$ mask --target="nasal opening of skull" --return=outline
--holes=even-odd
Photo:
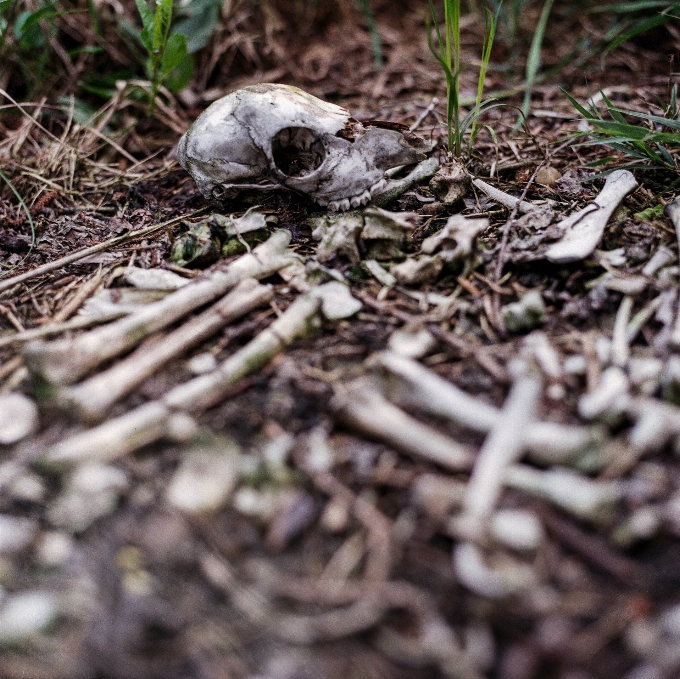
[[[303,177],[312,173],[320,167],[325,157],[324,147],[318,135],[308,128],[298,127],[289,127],[281,130],[275,135],[272,141],[272,153],[275,164],[278,170],[285,175],[291,177]]]

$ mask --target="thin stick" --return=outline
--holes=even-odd
[[[192,219],[207,213],[210,209],[206,207],[191,213],[173,218],[164,222],[146,227],[105,241],[96,245],[88,247],[54,261],[37,267],[32,270],[5,280],[0,281],[0,293],[26,281],[56,270],[89,256],[137,238],[142,237],[174,225],[186,219]]]

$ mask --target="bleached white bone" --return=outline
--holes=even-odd
[[[592,254],[602,238],[605,229],[609,219],[623,199],[639,185],[630,171],[624,170],[618,170],[609,175],[601,192],[588,206],[563,220],[556,227],[565,231],[560,240],[549,247],[545,253],[545,257],[550,261],[557,263],[563,263],[581,260]]]
[[[149,346],[143,346],[124,360],[118,362],[109,369],[73,387],[67,387],[60,390],[57,400],[75,411],[85,420],[95,422],[103,418],[114,404],[171,360],[181,355],[193,346],[212,335],[223,326],[246,314],[253,309],[273,299],[273,292],[270,287],[259,284],[252,277],[242,281],[220,301],[198,316],[191,319],[175,331]]]
[[[133,452],[144,446],[169,436],[178,428],[187,429],[187,413],[200,411],[220,401],[235,383],[258,370],[295,340],[312,331],[322,300],[315,294],[305,294],[297,299],[282,315],[244,347],[227,359],[215,370],[174,388],[158,400],[150,402],[101,425],[70,437],[47,449],[38,462],[48,467],[66,467],[87,461],[109,462]]]
[[[385,188],[387,169],[423,162],[432,145],[408,133],[359,123],[344,109],[316,98],[297,88],[279,84],[266,83],[243,88],[220,99],[203,112],[181,139],[176,150],[179,162],[193,177],[199,189],[207,199],[220,201],[234,197],[244,190],[268,190],[283,188],[307,195],[319,204],[333,210],[345,211],[367,203]],[[391,191],[397,191],[400,184],[391,182]]]
[[[106,361],[132,348],[151,334],[170,325],[195,309],[214,300],[224,294],[244,278],[264,278],[293,263],[296,257],[287,247],[291,237],[288,231],[278,230],[267,241],[230,264],[226,269],[212,271],[204,277],[195,280],[159,301],[148,305],[139,311],[111,324],[82,335],[73,340],[60,340],[49,343],[41,342],[30,342],[24,349],[24,359],[30,370],[48,382],[58,384],[72,384]]]

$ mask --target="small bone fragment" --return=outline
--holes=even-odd
[[[470,177],[465,171],[464,167],[457,161],[453,161],[442,164],[430,181],[429,185],[430,189],[441,202],[448,206],[452,206],[461,201],[466,194],[470,183]]]
[[[593,253],[601,239],[609,219],[623,199],[639,185],[630,171],[624,170],[618,170],[609,175],[603,189],[593,202],[582,210],[564,219],[556,226],[565,231],[561,239],[546,250],[545,257],[550,261],[557,263],[571,262],[586,258]]]
[[[421,161],[415,167],[407,176],[401,179],[392,179],[387,182],[384,187],[376,191],[371,200],[372,204],[379,207],[383,207],[387,205],[421,182],[433,176],[439,167],[439,162],[436,158],[432,157]]]
[[[9,555],[18,553],[30,545],[35,539],[39,532],[39,525],[36,520],[23,517],[18,517],[5,514],[0,514],[0,557],[5,557]]]
[[[390,336],[388,343],[389,349],[397,354],[411,358],[421,358],[430,352],[436,346],[436,340],[426,327],[419,325],[408,325],[393,332]]]
[[[466,484],[462,481],[440,474],[426,473],[418,476],[411,485],[410,490],[411,499],[418,508],[422,509],[434,518],[441,519],[452,510],[462,506],[466,492]]]
[[[492,567],[485,563],[481,549],[475,544],[471,542],[465,542],[455,546],[453,554],[453,563],[456,574],[461,583],[469,589],[479,595],[487,598],[496,599],[504,598],[525,591],[536,584],[536,578],[533,570],[529,565],[518,562],[503,555],[496,555],[497,563]]]
[[[153,268],[149,269],[144,269],[137,267],[128,267],[123,276],[124,280],[130,285],[138,289],[161,290],[173,291],[185,286],[190,282],[188,279],[166,269]]]
[[[536,209],[535,205],[527,201],[521,201],[517,198],[500,190],[477,178],[472,183],[490,198],[511,210],[519,203],[519,213],[526,213]]]
[[[239,461],[241,450],[233,440],[217,439],[211,446],[190,449],[185,453],[166,491],[166,498],[169,503],[178,508],[189,513],[210,513],[218,510],[225,504],[235,487],[240,474]]]
[[[540,325],[544,324],[546,320],[546,308],[541,293],[537,290],[526,292],[518,302],[511,303],[502,307],[501,312],[503,320],[509,332],[517,334],[530,331]]]
[[[72,384],[102,363],[132,348],[147,336],[171,324],[196,308],[217,298],[233,287],[241,280],[248,277],[263,278],[292,263],[294,256],[287,248],[291,236],[288,231],[280,230],[273,233],[269,240],[235,261],[225,269],[211,272],[204,278],[197,279],[162,300],[107,326],[80,336],[73,340],[62,340],[49,343],[31,343],[25,347],[24,358],[30,370],[50,382],[60,384]]]
[[[438,256],[421,255],[420,257],[409,257],[402,262],[392,267],[390,272],[401,285],[417,285],[435,282],[442,270],[443,266],[442,258]]]
[[[410,212],[391,212],[378,207],[369,206],[364,212],[364,227],[361,234],[362,240],[393,240],[401,242],[413,231],[420,216],[416,213]]]
[[[643,276],[651,277],[661,269],[667,266],[672,262],[676,260],[675,254],[668,248],[664,246],[660,246],[655,253],[644,266],[641,272]]]
[[[362,307],[362,303],[352,296],[348,286],[338,281],[331,281],[312,289],[311,293],[322,301],[321,311],[325,318],[330,321],[335,321],[351,317],[360,311]]]
[[[212,335],[225,325],[248,313],[255,308],[269,302],[273,297],[273,291],[268,287],[260,284],[251,277],[242,281],[221,300],[198,316],[191,319],[182,326],[150,346],[143,346],[124,360],[118,362],[110,368],[77,385],[60,389],[56,398],[63,406],[74,409],[80,417],[90,422],[101,420],[115,403],[171,360]]]
[[[439,417],[445,417],[460,425],[481,433],[488,433],[497,422],[500,412],[497,408],[469,395],[414,360],[387,351],[371,356],[371,363],[380,373],[383,383],[383,390],[390,399],[409,410],[415,408]],[[526,445],[532,458],[543,463],[565,463],[589,446],[599,443],[602,435],[600,429],[553,423],[534,422],[526,429]]]
[[[7,445],[15,443],[23,439],[36,431],[39,425],[38,408],[30,398],[17,392],[11,392],[6,394],[0,394],[0,445]]]
[[[621,368],[625,368],[630,355],[630,350],[627,330],[633,305],[633,298],[629,296],[625,296],[622,301],[617,312],[612,337],[612,341],[610,353],[610,359],[612,364]]]
[[[396,278],[391,273],[387,271],[374,259],[367,259],[362,262],[362,267],[375,278],[378,282],[387,287],[394,287],[397,282]]]
[[[623,488],[620,483],[612,481],[596,481],[570,470],[556,467],[546,471],[541,471],[525,465],[516,464],[507,469],[505,476],[505,485],[547,501],[577,517],[596,524],[611,517],[616,505],[623,496]]]
[[[366,380],[360,380],[347,387],[337,390],[332,402],[332,407],[340,420],[365,434],[378,439],[402,451],[421,459],[426,459],[448,469],[457,471],[470,469],[473,459],[470,451],[452,439],[419,422],[383,398],[381,394]]]
[[[0,608],[0,646],[26,644],[36,637],[44,630],[52,626],[60,614],[60,604],[56,595],[52,592],[35,590],[12,593],[5,598]]]
[[[258,370],[295,340],[307,335],[313,327],[321,304],[319,297],[307,294],[300,297],[276,320],[243,348],[224,361],[215,371],[198,377],[176,387],[156,401],[150,402],[103,424],[64,440],[47,449],[39,461],[44,465],[62,467],[85,461],[108,462],[124,456],[172,434],[177,421],[181,424],[187,417],[186,412],[200,411],[220,401],[234,384],[244,377]]]
[[[629,445],[636,453],[636,458],[648,452],[662,450],[667,443],[680,434],[680,408],[670,403],[651,398],[638,398],[630,400],[626,409],[627,415],[636,421],[629,433],[628,438]]]
[[[114,512],[117,506],[119,497],[129,486],[129,476],[123,470],[110,465],[99,464],[95,462],[77,466],[66,482],[63,491],[48,508],[48,519],[53,526],[65,528],[73,532],[82,532],[98,519]]]
[[[603,372],[598,386],[591,392],[581,397],[578,404],[579,415],[588,421],[603,416],[607,418],[617,417],[625,408],[628,402],[629,380],[620,367],[611,366]]]
[[[539,547],[544,538],[544,530],[540,521],[532,511],[519,509],[499,509],[492,515],[489,527],[490,536],[502,545],[521,551],[534,551]]]
[[[506,468],[521,457],[525,449],[525,435],[527,428],[534,420],[543,385],[539,371],[533,366],[526,365],[523,360],[522,373],[515,379],[505,402],[476,459],[468,485],[464,506],[464,520],[469,522],[469,526],[475,537],[480,537],[480,532],[488,527],[484,525],[493,511],[502,489]]]
[[[377,207],[369,206],[364,213],[364,227],[361,234],[361,240],[363,241],[368,259],[390,260],[404,258],[403,250],[411,233],[416,225],[416,220],[420,218],[416,213],[402,212],[390,212]]]
[[[309,220],[313,228],[312,237],[320,242],[316,250],[317,260],[321,263],[327,262],[339,255],[344,255],[351,263],[358,263],[361,259],[358,247],[358,239],[364,224],[363,216],[356,214],[347,214],[345,215],[327,215],[323,217]]]
[[[476,237],[489,226],[489,220],[485,218],[467,218],[459,213],[450,217],[444,227],[438,232],[424,240],[421,247],[423,253],[432,254],[438,250],[446,263],[451,264],[467,258],[471,255]]]

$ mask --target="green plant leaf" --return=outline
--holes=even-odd
[[[166,86],[173,92],[178,92],[184,89],[190,82],[193,76],[194,70],[194,60],[193,55],[186,53],[184,57],[175,69],[168,74],[165,80]]]
[[[143,28],[153,31],[154,19],[154,15],[147,5],[146,0],[135,0],[138,11],[142,20]]]
[[[633,215],[635,218],[641,221],[651,222],[657,219],[663,218],[664,214],[664,204],[657,204]]]
[[[153,50],[154,54],[159,54],[165,47],[168,37],[172,18],[173,0],[156,0],[156,9],[154,17],[153,46]]]
[[[160,77],[163,79],[180,64],[187,54],[187,41],[186,36],[177,33],[170,36],[167,41],[161,62]]]
[[[219,25],[220,13],[223,0],[193,0],[190,2],[182,5],[180,11],[183,16],[173,23],[172,32],[182,34],[187,37],[187,52],[192,54],[206,47],[210,39]]]

